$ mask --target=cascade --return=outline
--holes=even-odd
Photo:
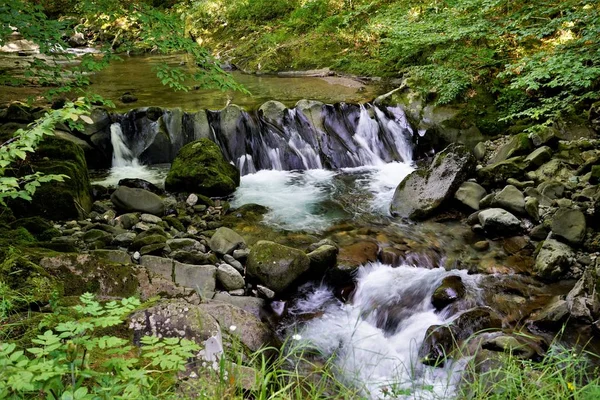
[[[120,123],[114,123],[110,125],[111,139],[111,143],[113,148],[112,167],[125,167],[133,164],[136,160],[133,155],[131,151],[125,142],[125,138]]]

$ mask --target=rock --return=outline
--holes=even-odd
[[[337,262],[338,248],[330,245],[323,245],[309,253],[307,255],[310,260],[310,268],[312,272],[319,273],[324,273],[326,270],[335,266]]]
[[[233,251],[233,258],[242,262],[246,260],[249,254],[250,250],[248,249],[238,249]]]
[[[539,221],[540,217],[539,216],[539,202],[535,197],[529,196],[525,198],[525,210],[531,219],[535,222]]]
[[[203,245],[198,241],[194,239],[186,238],[182,238],[180,239],[171,239],[166,242],[172,251],[178,251],[180,250],[190,252],[199,252],[204,253],[206,249],[204,245]]]
[[[548,304],[541,310],[535,314],[531,321],[533,324],[542,328],[547,328],[560,327],[569,314],[569,310],[567,301],[563,300],[558,297],[556,297],[553,301]]]
[[[150,271],[163,277],[173,282],[173,261],[169,259],[150,255],[145,255],[140,258],[140,266],[144,267]]]
[[[112,235],[104,231],[97,229],[92,229],[84,233],[83,239],[85,243],[91,243],[100,241],[105,244],[109,244],[113,239]]]
[[[272,242],[266,241],[258,241],[251,249],[247,262],[247,274],[257,279],[266,286],[278,293],[283,291],[291,285],[297,278],[308,270],[310,266],[310,261],[306,254],[299,250]]]
[[[538,192],[543,196],[549,199],[554,200],[562,197],[565,190],[565,186],[561,183],[556,181],[546,181],[542,183],[537,187]],[[546,205],[542,202],[539,203]]]
[[[338,269],[348,269],[353,270],[369,262],[377,261],[379,247],[376,242],[368,241],[362,241],[347,246],[341,247],[338,256]]]
[[[132,244],[136,237],[136,234],[132,232],[127,232],[118,235],[114,237],[112,244],[113,244],[120,247],[128,247]]]
[[[464,297],[465,292],[466,290],[463,282],[460,276],[456,275],[452,275],[444,278],[439,286],[433,293],[431,301],[436,310],[440,311],[450,304]]]
[[[145,235],[139,234],[133,242],[131,248],[133,250],[139,250],[143,247],[155,244],[166,244],[166,237],[162,235],[158,234]]]
[[[244,269],[243,265],[232,256],[227,254],[223,255],[223,259],[226,263],[235,268],[235,269],[241,273],[244,273]]]
[[[525,162],[530,166],[534,168],[538,168],[539,167],[551,159],[552,155],[552,150],[547,146],[542,146],[531,153],[525,158]]]
[[[164,195],[164,190],[161,189],[154,184],[148,181],[138,178],[125,178],[127,179],[122,179],[118,182],[118,186],[125,186],[131,188],[143,189],[151,192],[158,195]]]
[[[474,210],[479,210],[480,206],[480,200],[488,193],[483,187],[478,184],[474,182],[463,182],[456,192],[454,197],[460,202]]]
[[[87,218],[87,214],[91,211],[92,203],[91,189],[86,161],[83,150],[78,145],[66,140],[48,136],[37,148],[33,156],[28,157],[27,165],[19,169],[19,174],[29,174],[33,172],[38,172],[44,174],[63,174],[69,177],[62,182],[52,182],[44,184],[37,188],[32,201],[16,200],[9,200],[8,203],[15,217],[20,218],[25,217],[40,216],[46,219],[55,221]]]
[[[566,297],[567,308],[570,316],[581,322],[591,323],[597,320],[600,315],[600,296],[597,272],[594,268],[587,268],[583,275]]]
[[[478,251],[482,251],[480,252],[487,251],[490,247],[490,243],[486,240],[482,241],[479,241],[473,244],[473,248]]]
[[[197,289],[199,293],[202,297],[212,297],[216,287],[216,274],[217,268],[213,265],[197,265],[185,264],[174,260],[174,279],[175,283],[187,287]]]
[[[115,221],[115,225],[123,228],[128,230],[132,228],[139,222],[139,218],[137,214],[133,213],[128,213],[120,216],[116,217]]]
[[[141,218],[140,216],[141,221],[146,223],[153,224],[158,224],[163,221],[162,220],[161,218],[151,214],[141,214]]]
[[[494,207],[499,207],[507,210],[514,213],[521,214],[525,214],[525,201],[523,193],[518,189],[514,186],[508,184],[503,190],[496,194],[493,204]]]
[[[228,228],[222,227],[218,228],[209,241],[209,246],[211,250],[220,255],[227,254],[232,254],[234,250],[241,248],[245,248],[246,246],[244,239],[238,234],[234,231]]]
[[[111,196],[111,200],[116,207],[121,210],[127,212],[134,211],[138,211],[155,215],[160,216],[164,215],[165,208],[161,198],[157,195],[149,191],[142,189],[129,188],[124,186],[119,186],[115,192]]]
[[[123,264],[127,264],[131,263],[131,257],[127,252],[119,250],[95,250],[90,253],[99,258],[115,263]]]
[[[473,151],[474,156],[476,160],[480,161],[484,159],[487,150],[485,144],[482,142],[478,142]]]
[[[120,101],[125,104],[133,103],[138,101],[138,98],[134,95],[129,92],[126,92],[120,97]]]
[[[257,290],[260,295],[265,298],[269,300],[271,300],[275,298],[275,292],[268,288],[262,285],[257,285]]]
[[[252,352],[258,351],[260,348],[268,346],[273,342],[274,336],[270,329],[254,315],[230,304],[218,302],[212,302],[208,304],[201,304],[200,308],[214,317],[223,328],[223,334],[236,336],[240,341],[244,345]],[[235,327],[234,331],[230,327]]]
[[[168,254],[170,251],[167,246],[166,243],[155,243],[147,245],[139,249],[139,252],[141,256],[148,255],[160,255],[160,256]]]
[[[186,200],[186,204],[191,207],[195,206],[197,204],[199,199],[197,195],[192,193],[193,194],[190,194]]]
[[[221,284],[224,289],[228,291],[240,289],[244,288],[245,284],[244,278],[242,276],[235,268],[227,264],[221,264],[217,270],[217,278]]]
[[[510,141],[499,148],[494,156],[490,160],[489,164],[495,164],[506,160],[512,157],[521,155],[526,154],[531,151],[533,147],[533,143],[526,133],[521,133],[513,136]]]
[[[474,162],[472,154],[460,145],[452,144],[445,149],[435,157],[431,166],[426,170],[417,170],[408,175],[399,185],[395,191],[390,210],[393,215],[414,219],[423,219],[429,217],[447,198],[451,197],[473,168]]]
[[[233,296],[224,292],[220,292],[216,293],[212,301],[227,303],[232,305],[252,314],[259,319],[264,317],[264,313],[265,301],[261,298],[245,296]]]
[[[590,184],[596,185],[596,184],[600,183],[600,165],[595,165],[591,167],[591,173],[589,181]]]
[[[181,300],[165,300],[144,310],[135,312],[130,318],[129,328],[133,330],[134,334],[134,342],[139,342],[143,336],[173,337],[182,338],[194,341],[205,348],[207,341],[215,336],[221,338],[221,329],[215,318],[210,315],[210,313],[201,306],[193,305]]]
[[[526,167],[523,157],[514,157],[507,160],[486,166],[478,170],[477,171],[477,181],[485,187],[487,187],[504,184],[508,178],[520,179],[524,174]]]
[[[555,214],[552,220],[552,231],[555,236],[562,239],[571,244],[580,244],[585,237],[587,226],[585,216],[580,210],[572,209],[560,208]]]
[[[575,255],[571,248],[567,245],[559,242],[553,239],[547,239],[544,242],[537,256],[534,268],[535,275],[546,280],[556,280],[561,279],[575,262]]]
[[[485,231],[493,235],[508,236],[517,233],[521,231],[521,224],[518,218],[509,212],[499,208],[492,208],[480,212],[478,216],[480,223]]]
[[[200,139],[182,147],[172,165],[165,182],[165,189],[174,192],[190,192],[197,193],[212,197],[226,196],[234,192],[240,182],[239,170],[225,160],[219,147],[213,142],[207,139]]]

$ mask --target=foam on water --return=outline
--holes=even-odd
[[[437,314],[431,303],[431,295],[444,277],[450,274],[460,274],[467,287],[474,287],[477,279],[459,271],[448,272],[443,269],[428,269],[405,266],[395,268],[379,263],[373,263],[360,268],[355,295],[352,304],[341,304],[326,287],[317,287],[306,297],[295,302],[290,311],[296,314],[323,312],[321,317],[313,319],[299,330],[302,338],[328,356],[333,356],[344,381],[363,389],[364,395],[374,399],[379,398],[434,399],[451,397],[459,378],[463,362],[448,363],[444,368],[435,368],[424,365],[419,360],[418,351],[430,326],[447,322],[443,314]],[[399,304],[406,315],[391,332],[378,327],[378,319],[384,311],[392,309],[397,310]]]

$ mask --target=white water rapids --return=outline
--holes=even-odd
[[[329,288],[322,286],[311,287],[305,297],[296,300],[289,311],[296,315],[322,313],[322,315],[297,328],[302,340],[315,347],[327,357],[332,357],[341,372],[343,381],[362,389],[365,396],[375,399],[383,398],[406,399],[444,399],[453,397],[465,360],[447,364],[442,368],[430,367],[419,362],[418,352],[429,326],[447,323],[452,318],[442,312],[437,314],[431,303],[431,296],[446,275],[460,275],[468,290],[476,291],[476,277],[467,275],[465,271],[446,271],[441,268],[431,270],[410,266],[392,267],[378,263],[372,263],[360,268],[357,280],[357,289],[350,304],[343,304],[337,300]],[[395,329],[389,333],[378,327],[378,320],[387,312],[403,315]]]

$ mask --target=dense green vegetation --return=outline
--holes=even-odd
[[[599,98],[600,70],[600,4],[591,0],[548,1],[464,0],[391,1],[387,0],[319,0],[289,1],[239,0],[233,1],[203,0],[181,11],[188,19],[188,29],[224,59],[230,59],[243,69],[267,72],[285,70],[329,67],[336,70],[355,74],[410,79],[411,85],[426,92],[440,104],[468,100],[483,92],[492,95],[504,119],[511,122],[522,120],[536,124],[551,124],[570,114],[582,115]]]

